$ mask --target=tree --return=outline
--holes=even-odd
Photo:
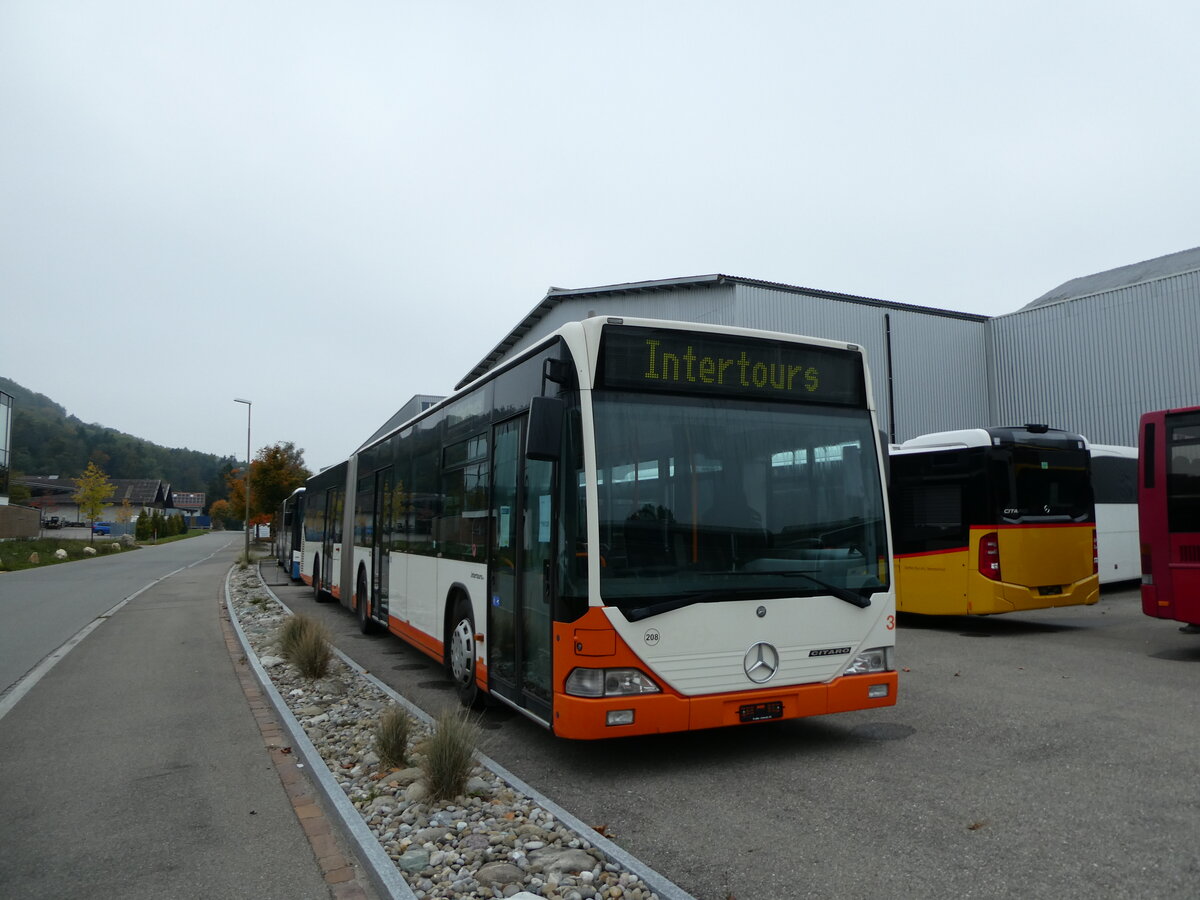
[[[312,474],[303,462],[303,451],[290,442],[278,443],[260,450],[251,466],[251,495],[252,513],[260,515],[273,515],[285,499],[306,481]]]
[[[27,505],[31,498],[31,491],[29,487],[23,484],[19,484],[20,473],[14,470],[10,470],[9,499],[10,503],[17,505]]]
[[[107,478],[104,472],[93,462],[89,462],[88,466],[81,477],[72,479],[77,489],[72,498],[79,508],[81,514],[88,522],[90,527],[98,519],[104,507],[105,501],[115,493],[115,487]]]
[[[213,528],[217,530],[229,529],[231,520],[235,525],[241,521],[239,515],[235,513],[229,501],[222,499],[212,503],[209,508],[209,514],[212,520]]]
[[[303,464],[303,450],[296,448],[292,442],[283,442],[260,449],[251,465],[250,476],[250,515],[252,519],[258,516],[271,516],[293,491],[304,484],[312,472]],[[239,521],[245,520],[246,505],[244,467],[231,468],[226,476],[230,515]]]

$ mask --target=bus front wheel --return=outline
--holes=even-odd
[[[479,691],[475,679],[475,628],[470,603],[465,597],[460,597],[455,604],[449,643],[449,658],[450,674],[455,684],[460,701],[464,706],[471,707],[478,699]]]

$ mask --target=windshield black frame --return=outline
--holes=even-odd
[[[1018,443],[990,449],[988,462],[991,472],[992,504],[999,521],[1008,524],[1043,522],[1067,522],[1082,523],[1094,521],[1094,496],[1091,482],[1090,455],[1087,449]]]
[[[872,595],[890,588],[890,557],[873,419],[867,409],[802,403],[598,390],[592,392],[596,445],[601,597],[634,619],[692,603],[719,600],[832,595],[858,606],[868,606]]]

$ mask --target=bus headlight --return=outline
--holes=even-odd
[[[644,673],[637,669],[630,668],[608,669],[575,668],[566,679],[565,688],[567,694],[575,696],[586,697],[626,696],[661,692],[659,686]]]
[[[850,675],[867,674],[894,670],[893,655],[895,647],[883,647],[866,650],[858,654],[844,670],[843,674]]]

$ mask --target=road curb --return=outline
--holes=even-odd
[[[341,790],[321,757],[275,687],[250,645],[233,610],[229,584],[233,570],[231,566],[224,581],[224,600],[229,622],[236,634],[246,659],[264,694],[270,701],[280,722],[289,735],[293,749],[302,757],[314,784],[327,804],[326,808],[338,823],[377,892],[383,897],[399,900],[418,900],[363,819],[361,815]]]
[[[476,750],[476,755],[482,765],[489,769],[513,788],[531,799],[628,871],[635,874],[662,900],[697,900],[693,896],[636,858],[483,753]],[[333,651],[346,665],[423,723],[432,725],[434,718],[381,681],[340,650],[334,646]],[[374,835],[362,822],[361,815],[338,789],[338,796],[350,809],[361,827],[355,834],[365,833],[365,839],[380,847]],[[272,685],[271,693],[285,721],[290,720],[303,736],[303,730]],[[271,589],[258,571],[260,583],[267,592],[289,615],[293,612]],[[269,680],[239,629],[249,659],[253,660],[261,679]],[[317,763],[322,771],[328,774],[323,760],[317,755]],[[395,870],[395,865],[379,848],[390,869]],[[316,756],[316,751],[305,735],[303,741]],[[227,604],[229,598],[227,577],[226,584]],[[337,784],[328,776],[335,789]]]

